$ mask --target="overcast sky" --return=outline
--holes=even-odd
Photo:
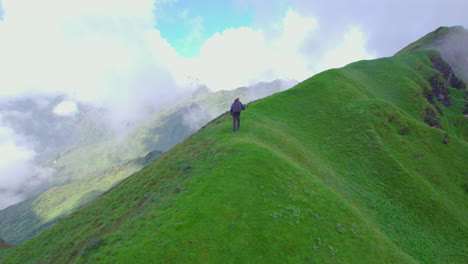
[[[106,0],[0,0],[0,101],[10,98],[41,94],[62,94],[66,100],[55,108],[53,113],[71,115],[78,110],[74,102],[80,101],[108,108],[120,119],[131,119],[139,116],[143,108],[149,105],[157,109],[172,103],[180,96],[193,89],[193,84],[203,83],[213,90],[230,89],[261,81],[270,81],[277,78],[303,80],[322,70],[341,66],[354,61],[392,55],[405,46],[441,26],[468,25],[468,1],[464,0],[333,0],[323,1],[303,0]],[[5,125],[0,112],[0,151],[2,158],[0,165],[0,210],[4,200],[16,201],[22,197],[13,197],[16,189],[10,190],[7,198],[2,198],[2,190],[7,186],[25,187],[23,183],[28,178],[26,167],[31,171],[41,171],[41,168],[31,167],[35,153],[24,137]],[[12,153],[10,162],[4,153]]]

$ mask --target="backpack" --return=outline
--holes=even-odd
[[[242,109],[241,108],[241,103],[239,101],[235,101],[233,104],[233,113],[240,113]]]

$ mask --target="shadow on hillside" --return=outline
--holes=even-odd
[[[94,189],[82,195],[81,198],[76,201],[72,208],[73,213],[74,212],[84,207],[90,203],[91,202],[97,199],[105,193],[107,191],[102,190]]]
[[[147,149],[147,151],[157,149],[161,149],[166,151],[189,136],[194,132],[188,125],[183,122],[183,117],[189,110],[184,108],[164,118],[164,126],[155,127],[150,129],[149,132],[150,137],[147,137],[143,142]],[[157,142],[152,138],[156,135],[158,135]]]
[[[68,215],[66,211],[49,221],[46,220],[37,213],[37,208],[41,205],[34,205],[32,200],[26,200],[18,205],[4,209],[0,215],[0,237],[4,239],[7,242],[16,245],[24,242],[34,237],[55,224],[64,218]],[[100,197],[105,192],[101,190],[91,190],[85,194],[72,205],[71,211],[74,212]],[[17,214],[17,211],[27,212],[22,215]],[[29,210],[23,210],[26,206]]]
[[[14,206],[11,206],[2,210],[0,214],[0,237],[4,239],[7,242],[16,245],[21,243],[35,236],[42,230],[46,228],[53,223],[44,224],[42,218],[35,213],[32,209],[34,207],[33,203],[33,199],[29,199],[22,202]]]

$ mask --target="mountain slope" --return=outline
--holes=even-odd
[[[144,169],[84,208],[74,213],[38,236],[7,251],[2,257],[2,263],[329,263],[463,263],[466,259],[466,239],[468,214],[466,206],[467,157],[466,124],[462,113],[466,88],[441,87],[449,91],[450,103],[447,107],[431,93],[437,85],[430,82],[436,75],[442,82],[438,85],[448,84],[436,66],[441,57],[435,51],[416,51],[389,58],[353,63],[343,68],[323,72],[286,91],[252,103],[243,114],[241,132],[231,135],[231,120],[228,114],[222,115]],[[438,121],[439,128],[430,127],[430,121]]]
[[[441,27],[412,43],[396,54],[399,54],[413,50],[430,49],[434,49],[439,51],[443,59],[452,67],[455,74],[466,82],[468,82],[468,30],[460,26],[456,26],[452,27]]]
[[[12,243],[19,244],[36,235],[52,225],[62,218],[95,199],[119,182],[145,166],[162,153],[151,150],[158,149],[167,150],[193,133],[203,125],[229,108],[231,101],[236,97],[240,97],[247,102],[292,87],[291,81],[276,80],[268,83],[260,83],[247,87],[243,87],[230,91],[213,92],[202,89],[192,96],[170,109],[156,115],[147,122],[132,129],[124,139],[116,140],[108,130],[102,137],[91,136],[95,130],[103,131],[104,124],[100,129],[96,124],[85,125],[91,121],[92,112],[96,113],[94,120],[102,119],[104,112],[97,109],[89,109],[74,121],[89,129],[90,133],[72,133],[81,135],[80,141],[86,141],[86,144],[76,145],[55,155],[55,160],[49,162],[48,166],[54,166],[56,170],[54,181],[57,186],[53,187],[39,195],[0,211],[0,235]],[[152,155],[152,159],[143,160],[147,152],[158,155]],[[30,101],[20,104],[30,107],[35,106]],[[41,115],[46,115],[45,109]],[[82,109],[87,108],[83,104]]]

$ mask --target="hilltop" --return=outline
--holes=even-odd
[[[466,88],[435,50],[407,51],[393,57],[353,63],[345,67],[322,72],[288,90],[249,104],[243,115],[240,133],[231,134],[231,119],[227,113],[220,116],[146,167],[85,207],[79,210],[36,237],[3,253],[1,263],[308,263],[463,263],[466,259],[466,240],[468,217],[466,202],[468,166],[465,158],[468,154],[466,119],[463,115]]]
[[[397,55],[403,53],[414,50],[433,49],[438,50],[445,61],[452,67],[455,74],[466,82],[468,82],[468,61],[467,57],[468,51],[468,30],[460,26],[456,26],[452,27],[440,27],[434,31],[424,36],[418,40],[412,43],[397,53]]]

